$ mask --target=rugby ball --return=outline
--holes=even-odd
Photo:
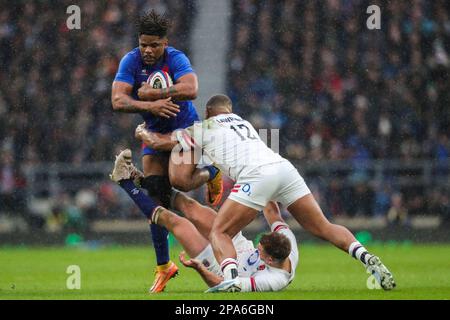
[[[162,70],[159,70],[154,72],[148,77],[147,82],[149,84],[155,89],[162,89],[167,88],[173,85],[172,79],[168,73]]]

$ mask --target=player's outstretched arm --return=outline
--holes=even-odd
[[[168,118],[176,116],[179,111],[179,106],[173,103],[170,98],[153,101],[141,101],[133,99],[131,95],[133,87],[127,83],[119,81],[114,81],[112,86],[111,103],[112,101],[113,110],[119,112],[135,113],[142,112],[150,112],[157,116]]]
[[[179,255],[179,259],[182,264],[186,267],[192,268],[196,270],[200,275],[206,284],[210,287],[216,286],[216,285],[220,284],[223,280],[223,278],[208,270],[200,261],[193,259],[186,260],[185,253],[183,250]]]
[[[135,137],[140,140],[149,147],[156,150],[163,151],[170,151],[179,143],[175,136],[171,133],[164,134],[153,132],[148,131],[145,127],[145,122],[136,128],[135,133]]]
[[[274,201],[270,201],[263,210],[264,216],[270,227],[274,222],[284,222],[283,218],[281,216],[280,210],[277,203]]]
[[[168,88],[155,89],[147,83],[143,83],[138,91],[138,95],[141,100],[154,101],[160,99],[172,98],[175,101],[193,100],[197,98],[198,88],[198,81],[197,76],[193,73],[189,73],[179,78],[176,83]]]

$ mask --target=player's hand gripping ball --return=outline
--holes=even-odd
[[[173,84],[172,80],[170,76],[167,72],[160,70],[153,72],[148,78],[147,83],[154,89],[162,89],[167,88],[173,85]]]
[[[168,73],[162,70],[158,70],[150,74],[146,82],[143,82],[141,86],[138,90],[138,96],[141,100],[154,101],[160,99],[160,89],[166,89],[173,85],[172,79]]]

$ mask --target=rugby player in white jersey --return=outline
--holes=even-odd
[[[208,238],[215,219],[217,215],[214,210],[199,203],[181,192],[174,191],[171,200],[171,207],[183,213],[183,218],[156,203],[155,199],[141,192],[136,185],[132,193],[132,198],[148,219],[150,223],[164,227],[172,233],[191,258],[186,260],[185,252],[180,253],[180,261],[187,267],[194,268],[201,276],[207,285],[213,288],[223,282],[223,274],[219,265],[216,260]],[[283,289],[293,280],[298,262],[298,250],[295,236],[281,217],[279,209],[275,202],[269,202],[263,211],[266,219],[272,231],[262,236],[257,248],[239,232],[233,237],[232,241],[237,253],[237,259],[239,263],[238,273],[240,281],[240,289],[245,292],[256,291],[278,291]],[[131,152],[128,148],[117,155],[111,179],[118,183],[126,181],[132,183],[141,174],[131,162]]]
[[[166,135],[151,133],[141,126],[136,129],[136,137],[144,141],[147,145],[160,149],[171,150],[180,144],[182,151],[177,148],[172,152],[170,164],[173,168],[174,176],[171,180],[173,186],[183,186],[183,181],[189,181],[190,177],[196,174],[196,159],[200,159],[196,153],[200,152],[210,158],[220,170],[234,180],[235,184],[229,196],[220,209],[212,227],[209,237],[216,259],[220,264],[225,280],[209,291],[239,291],[243,288],[237,272],[239,266],[232,238],[255,218],[270,200],[281,202],[304,229],[321,238],[328,241],[362,262],[366,269],[373,275],[384,290],[391,290],[396,286],[392,275],[377,256],[371,254],[361,245],[347,228],[329,222],[311,193],[304,180],[290,162],[271,150],[260,138],[251,124],[232,112],[232,102],[226,95],[215,95],[208,100],[206,107],[206,120],[196,123],[192,126]],[[179,159],[191,159],[193,163],[181,163]]]
[[[280,291],[289,285],[295,276],[295,272],[299,259],[299,255],[295,236],[281,217],[277,204],[273,202],[269,202],[263,212],[272,232],[262,235],[257,248],[239,232],[232,240],[237,253],[237,258],[239,262],[238,273],[242,292],[259,291]],[[213,288],[223,282],[223,273],[213,254],[212,248],[208,241],[205,241],[209,234],[202,234],[202,240],[187,228],[181,232],[174,234],[177,239],[181,236],[189,239],[190,243],[196,242],[207,246],[199,253],[193,252],[188,254],[196,258],[185,261],[184,253],[180,254],[180,260],[184,266],[194,268],[202,277],[209,287]],[[210,214],[204,208],[203,212],[199,210],[191,214],[196,216]],[[171,223],[163,223],[171,231]],[[206,292],[214,292],[216,289],[211,289]],[[168,215],[167,211],[161,215]],[[163,220],[159,214],[159,220]]]

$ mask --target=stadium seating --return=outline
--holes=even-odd
[[[448,1],[392,1],[383,6],[382,30],[367,30],[365,10],[370,1],[233,0],[228,69],[228,93],[235,103],[236,111],[259,128],[280,128],[280,152],[295,163],[304,174],[328,216],[389,216],[397,222],[398,212],[406,211],[407,215],[428,214],[450,217],[449,191],[450,123],[450,6]],[[116,188],[101,178],[84,191],[85,198],[78,196],[78,183],[47,164],[57,162],[76,173],[90,163],[110,160],[120,146],[139,147],[132,134],[140,117],[113,113],[110,101],[110,88],[120,57],[136,44],[133,20],[139,13],[151,6],[170,13],[174,22],[170,42],[176,47],[189,52],[189,39],[196,1],[81,1],[85,30],[69,32],[60,16],[69,2],[26,1],[12,5],[0,4],[0,71],[1,201],[6,204],[0,211],[26,211],[31,185],[45,188],[32,196],[60,196],[57,204],[50,203],[68,213],[70,207],[63,200],[73,204],[94,196],[100,204],[84,213],[90,217],[103,217],[107,211],[114,218],[131,218],[139,216],[131,203],[124,201]],[[54,179],[65,178],[67,190],[60,190]],[[401,172],[398,162],[408,167]],[[36,205],[36,210],[49,207]]]

